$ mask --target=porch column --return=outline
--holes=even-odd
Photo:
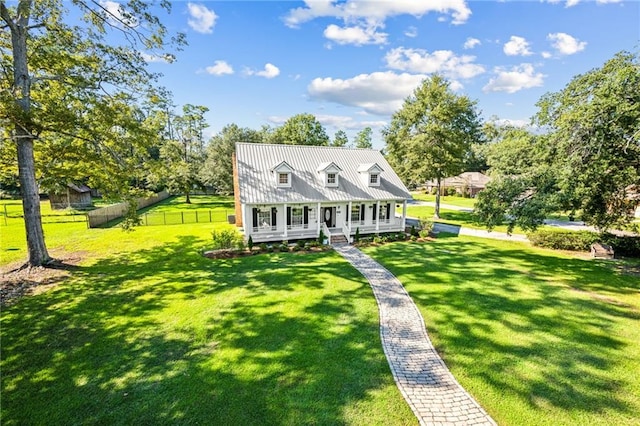
[[[240,209],[242,217],[241,219],[242,221],[243,230],[246,238],[248,239],[252,232],[252,222],[248,220],[247,215],[247,211],[249,210],[246,204],[242,204]]]
[[[407,205],[407,201],[406,198],[403,202],[402,217],[402,232],[404,232],[406,228],[406,217]]]
[[[348,205],[348,209],[347,214],[349,219],[348,222],[348,226],[349,232],[351,232],[352,226],[352,201],[349,201]]]
[[[321,204],[319,201],[317,204],[316,220],[317,218],[317,233],[318,237],[320,235],[321,225],[321,220],[323,220],[323,218],[321,218]]]
[[[376,202],[376,216],[378,217],[374,217],[376,225],[376,232],[380,231],[379,230],[379,225],[380,207],[380,202],[378,199]]]
[[[287,203],[285,203],[284,206],[283,216],[284,218],[283,222],[284,226],[284,239],[287,239],[288,233],[288,226],[287,207]]]

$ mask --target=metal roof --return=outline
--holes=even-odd
[[[370,149],[355,149],[335,147],[270,144],[236,143],[236,156],[240,193],[240,202],[246,204],[264,204],[341,201],[394,200],[410,199],[411,195],[405,186],[379,151]],[[332,162],[341,169],[337,187],[325,187],[322,173],[317,172],[319,165]],[[285,162],[293,168],[291,187],[278,187],[276,177],[272,171],[273,165]],[[376,163],[382,169],[379,186],[368,186],[368,175],[357,171],[362,165],[369,167]]]

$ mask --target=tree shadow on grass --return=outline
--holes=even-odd
[[[637,306],[619,301],[639,293],[640,283],[631,277],[605,270],[596,262],[542,254],[511,244],[501,248],[498,244],[449,237],[429,244],[395,244],[372,249],[370,254],[383,264],[400,279],[424,314],[429,332],[448,365],[468,377],[475,377],[495,395],[513,394],[536,414],[552,409],[566,417],[555,419],[560,425],[575,414],[596,420],[603,412],[613,416],[600,419],[630,419],[638,412],[637,401],[631,403],[627,396],[638,383],[618,372],[629,358],[629,338],[619,332],[637,324],[640,314]],[[511,414],[502,412],[496,418],[499,422]]]
[[[346,424],[350,412],[365,423],[403,424],[415,420],[395,387],[380,344],[376,304],[365,280],[335,253],[260,255],[246,258],[214,261],[202,257],[191,248],[199,239],[185,236],[175,242],[78,267],[69,280],[50,292],[26,299],[2,312],[2,424],[329,424]],[[371,394],[382,391],[389,395],[371,404]]]

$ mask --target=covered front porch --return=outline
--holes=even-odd
[[[244,227],[243,231],[247,240],[250,236],[254,242],[265,242],[317,238],[321,231],[329,240],[332,235],[344,235],[347,241],[351,242],[357,230],[362,235],[366,234],[404,231],[406,215],[407,200],[378,200],[374,202],[365,201],[276,204],[244,205],[242,210]],[[395,216],[395,205],[402,205],[402,216]]]

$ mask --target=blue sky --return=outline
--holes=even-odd
[[[321,1],[312,2],[272,1],[174,2],[172,14],[162,18],[170,30],[186,32],[189,44],[171,65],[149,55],[150,68],[163,74],[161,82],[173,92],[176,105],[188,103],[208,106],[209,136],[230,123],[257,129],[266,124],[277,126],[293,115],[305,112],[313,114],[323,123],[331,138],[338,129],[346,130],[350,138],[367,125],[374,129],[374,147],[384,147],[379,131],[423,78],[436,71],[449,79],[454,90],[475,100],[485,120],[493,116],[516,123],[527,123],[536,110],[535,104],[544,93],[561,90],[574,76],[600,66],[620,50],[637,51],[640,47],[640,3],[636,1],[588,0],[524,1],[405,0],[387,1]]]

